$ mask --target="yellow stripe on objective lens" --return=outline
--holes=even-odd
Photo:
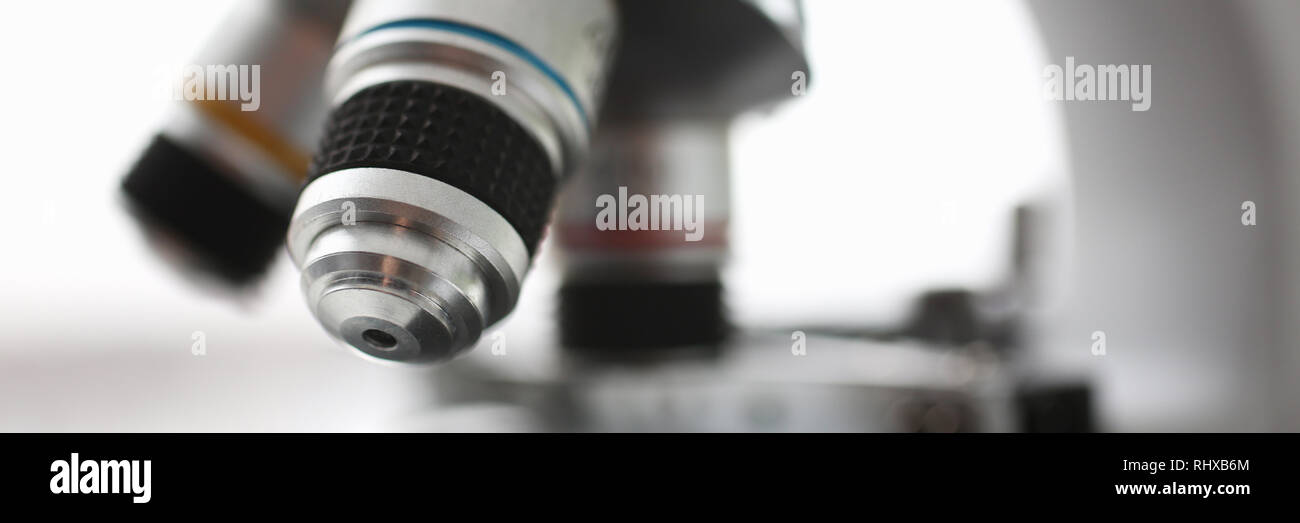
[[[305,179],[310,161],[310,156],[295,145],[286,140],[274,130],[265,126],[247,112],[240,110],[238,101],[210,100],[194,100],[201,112],[215,120],[253,144],[269,156],[273,161],[287,172],[299,183]]]

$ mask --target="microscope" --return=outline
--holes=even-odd
[[[261,6],[260,24],[242,24],[244,49],[213,49],[204,56],[209,63],[284,63],[277,56],[310,47],[312,60],[267,70],[266,85],[305,96],[267,99],[258,123],[222,104],[196,103],[182,111],[184,123],[165,128],[127,179],[125,190],[139,209],[196,246],[194,259],[228,269],[224,273],[247,281],[269,263],[281,235],[300,274],[307,305],[327,333],[374,359],[416,363],[445,361],[473,347],[485,331],[511,313],[548,229],[565,258],[565,282],[560,294],[562,335],[567,344],[600,351],[716,343],[727,333],[719,273],[725,255],[728,202],[727,127],[735,115],[781,102],[806,87],[808,67],[801,46],[797,2],[556,0],[544,2],[489,0],[360,0],[347,5],[326,2],[320,10],[292,0]],[[603,195],[629,194],[638,214],[650,213],[653,222],[601,228],[597,211]],[[179,209],[157,194],[188,190],[208,209]],[[230,224],[214,219],[234,204],[247,223]],[[302,185],[294,204],[286,205],[285,186]],[[311,161],[305,166],[302,143],[315,140]],[[688,223],[697,224],[694,236],[671,232]],[[336,43],[320,38],[337,27]]]
[[[989,324],[973,310],[971,293],[939,291],[925,296],[911,323],[886,333],[823,333],[733,326],[728,317],[722,273],[728,257],[731,214],[730,127],[738,116],[788,103],[808,90],[812,76],[802,43],[801,4],[792,0],[546,0],[364,0],[318,3],[283,0],[257,4],[258,24],[238,24],[242,46],[217,45],[203,53],[204,64],[264,63],[262,84],[286,96],[265,96],[255,114],[212,104],[183,104],[123,183],[134,209],[188,269],[203,269],[240,288],[255,284],[286,244],[309,310],[328,335],[368,359],[401,364],[433,364],[426,384],[431,413],[473,405],[509,404],[526,430],[1009,430],[1014,401],[1060,406],[1061,396],[1016,398],[989,342],[1010,346],[1010,326]],[[492,360],[503,320],[514,310],[541,255],[547,250],[558,265],[559,281],[549,328],[523,342],[525,357]],[[1064,400],[1086,411],[1087,392],[1069,389]],[[807,342],[827,357],[790,359]],[[190,196],[184,208],[163,196],[179,190]],[[257,220],[225,221],[232,209]],[[1087,426],[1067,419],[1063,431]]]

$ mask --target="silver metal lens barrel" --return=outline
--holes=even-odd
[[[561,250],[565,281],[587,283],[640,281],[662,283],[692,283],[717,281],[726,256],[730,205],[729,121],[718,119],[691,120],[687,119],[648,120],[629,122],[605,122],[594,141],[594,149],[583,171],[566,186],[557,209],[556,237]],[[666,208],[655,208],[658,228],[638,230],[621,229],[603,230],[597,227],[602,206],[592,205],[606,195],[616,201],[630,197],[668,197]]]
[[[596,357],[639,358],[646,356],[711,356],[728,331],[720,271],[727,255],[727,232],[730,210],[728,119],[672,119],[604,122],[594,140],[593,152],[583,171],[565,188],[557,214],[556,237],[564,270],[558,310],[559,332],[562,345]],[[630,214],[622,213],[633,206],[644,207],[645,226],[633,226]],[[602,225],[602,216],[623,216],[626,227]]]
[[[164,72],[161,96],[175,101],[171,115],[122,181],[123,199],[159,255],[203,285],[215,283],[224,288],[241,289],[258,282],[283,249],[283,238],[325,116],[322,79],[349,6],[348,0],[242,0],[222,26],[230,28],[211,38],[186,67]]]
[[[484,95],[528,130],[550,154],[557,175],[566,175],[584,156],[611,57],[610,49],[617,32],[617,14],[609,0],[550,0],[542,2],[523,2],[516,0],[363,0],[356,2],[341,33],[340,44],[327,72],[326,85],[338,104],[367,87],[392,80],[424,80]]]
[[[616,20],[612,4],[602,0],[508,2],[497,0],[359,1],[353,7],[328,70],[326,84],[334,108],[291,223],[288,240],[291,255],[302,272],[302,286],[312,312],[330,334],[366,354],[383,359],[407,362],[441,361],[472,347],[483,331],[512,311],[548,217],[557,187],[586,153]]]
[[[514,305],[529,264],[529,254],[518,234],[502,217],[480,201],[440,181],[391,169],[359,168],[323,176],[304,190],[290,230],[290,251],[302,270],[302,285],[313,313],[329,333],[370,355],[389,360],[425,361],[442,359],[472,345],[483,329],[501,319]]]

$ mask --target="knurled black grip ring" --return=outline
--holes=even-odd
[[[313,160],[308,177],[309,182],[332,172],[361,167],[389,168],[421,175],[444,182],[479,199],[504,217],[521,236],[530,253],[534,253],[547,221],[557,184],[548,157],[539,143],[521,126],[489,101],[461,89],[424,81],[394,81],[371,86],[356,93],[331,113],[319,150]]]
[[[730,331],[720,281],[683,283],[667,282],[567,282],[560,288],[558,314],[561,343],[571,348],[615,351],[667,348],[695,345],[712,345],[723,341]]]
[[[122,182],[122,188],[134,208],[153,224],[167,229],[198,256],[200,267],[214,269],[217,275],[234,284],[251,283],[264,273],[282,249],[291,214],[291,207],[278,208],[257,197],[253,189],[225,171],[222,166],[159,133]]]

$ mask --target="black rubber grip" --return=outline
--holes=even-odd
[[[158,134],[123,181],[123,190],[131,204],[151,226],[161,228],[180,241],[180,245],[193,253],[200,268],[207,269],[233,284],[249,284],[263,274],[281,250],[292,209],[273,207],[255,196],[251,189],[240,183],[216,164]]]
[[[309,175],[309,181],[339,170],[362,167],[390,168],[418,174],[444,182],[481,200],[503,216],[522,237],[530,253],[534,253],[548,218],[557,183],[547,156],[539,143],[511,118],[487,100],[464,90],[424,81],[397,81],[375,85],[359,91],[331,113],[319,151],[313,160]]]
[[[570,348],[614,351],[674,348],[691,345],[711,345],[724,341],[730,330],[723,301],[722,285],[718,282],[681,283],[663,282],[567,282],[560,288],[559,319],[561,343]]]

